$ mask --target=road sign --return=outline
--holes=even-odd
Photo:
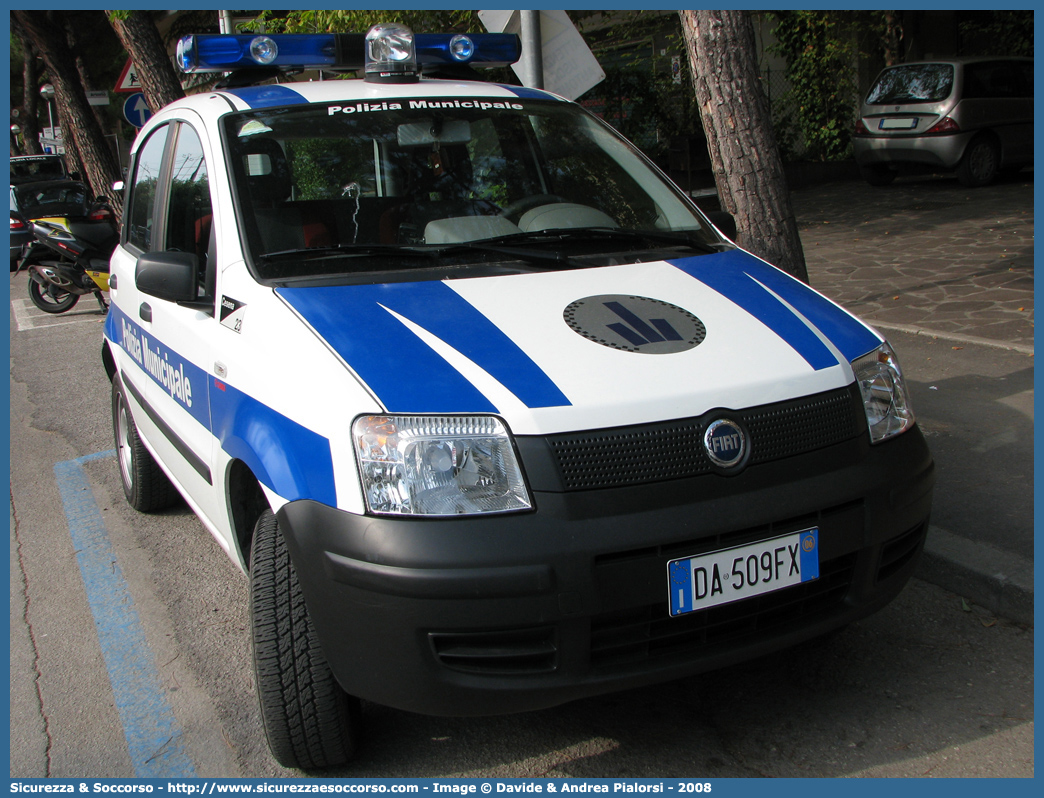
[[[104,91],[88,91],[87,96],[89,105],[96,106],[102,106],[109,105],[109,99],[108,92]]]
[[[540,26],[543,88],[570,99],[575,99],[605,78],[604,71],[576,28],[563,10],[541,10],[539,14]],[[520,10],[480,10],[479,15],[480,20],[490,32],[520,33],[522,23]],[[512,65],[512,70],[521,78],[529,73],[533,59],[532,53],[523,52],[519,62]]]
[[[147,104],[143,93],[138,92],[128,96],[123,106],[123,116],[133,126],[141,128],[148,120],[153,115]]]
[[[116,83],[114,91],[120,93],[135,92],[139,92],[142,87],[137,75],[137,71],[131,59],[129,57]]]

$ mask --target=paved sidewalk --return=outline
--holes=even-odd
[[[890,187],[875,188],[858,181],[836,182],[792,192],[811,285],[878,328],[895,346],[911,386],[915,411],[935,457],[938,476],[930,534],[918,575],[1004,616],[1030,624],[1033,620],[1033,346],[1034,334],[1033,171],[1026,171],[985,188],[967,190],[952,177],[903,177]]]
[[[927,330],[952,336],[970,336],[1016,347],[1020,351],[1032,351],[1034,326],[1033,215],[1033,173],[1028,171],[985,188],[966,189],[951,177],[901,178],[888,188],[872,187],[860,181],[846,181],[793,192],[792,197],[799,224],[811,285],[878,326]]]

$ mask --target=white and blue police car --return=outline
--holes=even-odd
[[[129,503],[145,512],[183,498],[249,579],[255,669],[266,736],[279,763],[308,769],[338,764],[351,757],[360,739],[361,700],[439,716],[511,713],[719,668],[824,634],[885,606],[909,580],[926,536],[933,484],[933,461],[916,424],[896,356],[881,336],[815,291],[734,245],[636,149],[578,105],[542,91],[476,81],[474,67],[516,61],[518,37],[415,35],[399,26],[379,26],[366,35],[186,37],[178,48],[184,70],[230,72],[217,87],[163,108],[145,124],[132,150],[121,242],[114,254],[103,360],[112,382],[113,420],[122,480]],[[363,71],[366,78],[255,84],[250,77],[289,68]]]

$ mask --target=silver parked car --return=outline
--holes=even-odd
[[[984,57],[907,63],[887,68],[878,76],[862,104],[853,140],[855,156],[863,178],[873,185],[889,185],[903,167],[917,166],[935,170],[955,171],[962,184],[973,187],[990,184],[1002,169],[1017,169],[1033,163],[1033,58]]]

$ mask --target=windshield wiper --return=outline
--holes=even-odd
[[[320,247],[296,248],[263,253],[259,257],[260,261],[271,262],[292,259],[302,259],[309,260],[334,256],[340,257],[351,256],[382,255],[403,257],[417,255],[429,256],[429,250],[422,248],[391,244],[341,244]]]
[[[651,231],[614,228],[569,228],[516,233],[494,238],[434,245],[368,244],[344,244],[322,247],[291,249],[262,254],[259,259],[266,264],[296,259],[308,261],[329,258],[352,258],[370,256],[379,256],[387,258],[422,258],[427,262],[468,252],[490,253],[548,268],[577,268],[585,266],[561,251],[534,247],[544,244],[561,244],[605,241],[667,245],[690,248],[709,254],[719,252],[724,247],[732,247],[727,242],[711,243],[702,240],[695,231]]]
[[[534,264],[560,268],[572,268],[578,265],[563,253],[498,245],[484,240],[434,245],[360,244],[344,244],[321,247],[291,249],[262,254],[258,259],[267,263],[298,259],[309,261],[318,259],[338,257],[358,257],[378,255],[384,257],[404,258],[421,257],[429,261],[466,252],[484,252],[496,254]]]
[[[511,234],[481,242],[487,245],[526,243],[533,244],[547,242],[559,243],[603,240],[652,243],[688,247],[709,254],[719,252],[722,247],[732,247],[726,242],[707,243],[694,231],[652,231],[620,228],[598,227],[577,228],[549,229],[545,230]]]

